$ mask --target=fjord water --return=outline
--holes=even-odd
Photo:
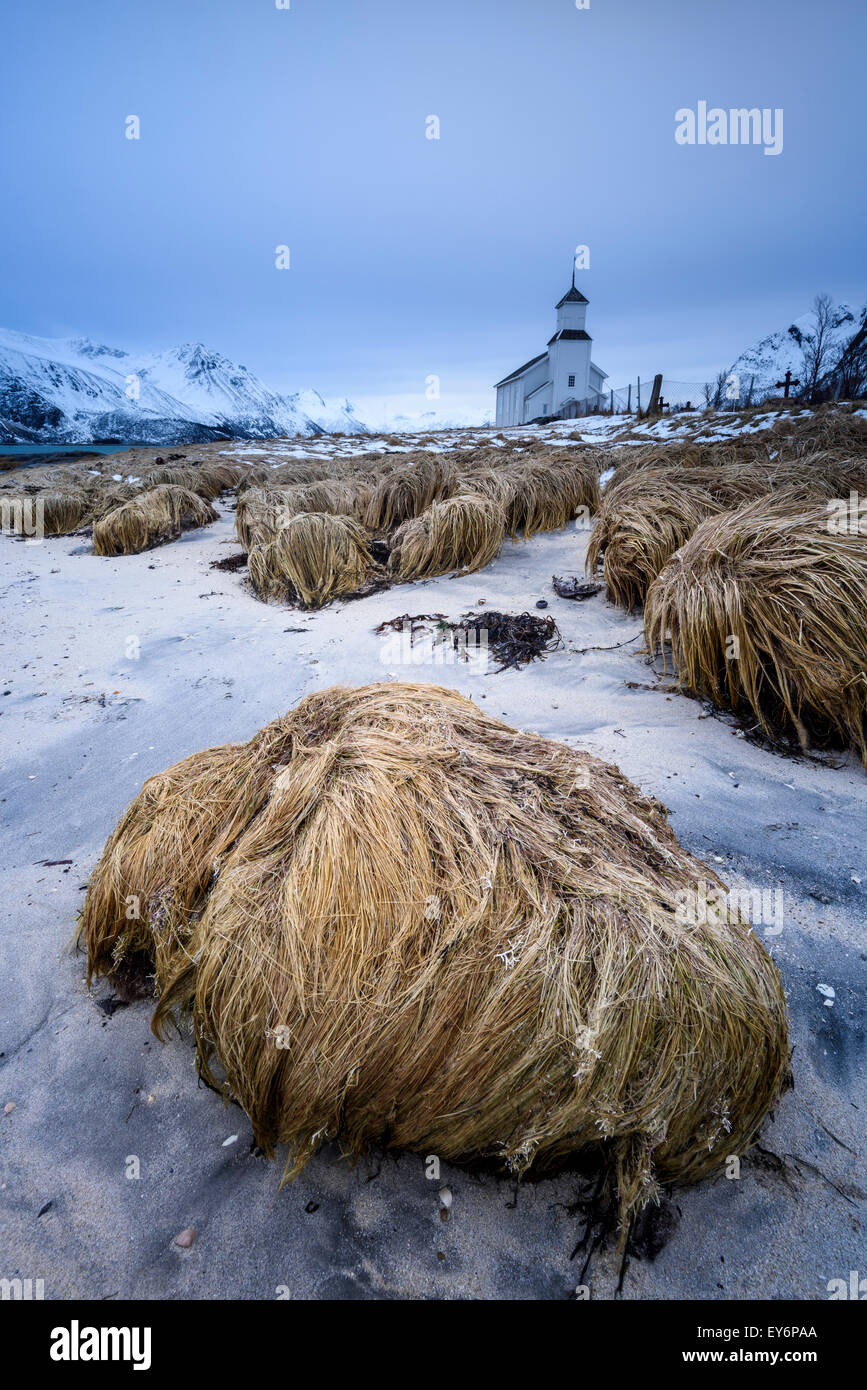
[[[42,466],[55,462],[63,462],[100,454],[109,454],[125,451],[132,447],[129,443],[118,442],[110,444],[94,444],[90,443],[77,445],[28,443],[13,445],[0,445],[0,471],[7,471],[14,468],[34,466]]]

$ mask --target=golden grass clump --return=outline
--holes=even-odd
[[[505,535],[505,513],[497,503],[482,495],[460,494],[432,504],[422,515],[407,521],[392,534],[389,569],[403,582],[441,575],[456,570],[467,574],[482,569],[500,555]]]
[[[691,910],[704,888],[709,902],[724,903],[721,880],[677,844],[662,806],[628,783],[619,770],[590,755],[502,724],[453,691],[426,685],[387,683],[317,692],[244,744],[211,748],[148,780],[118,824],[91,879],[80,925],[90,976],[120,971],[143,957],[154,963],[159,1001],[152,1026],[162,1036],[171,1018],[190,1009],[203,1077],[243,1106],[264,1151],[288,1144],[287,1176],[296,1176],[326,1137],[354,1155],[377,1143],[459,1162],[485,1158],[516,1173],[550,1170],[579,1151],[599,1157],[614,1174],[623,1222],[669,1181],[693,1181],[720,1171],[728,1154],[745,1152],[788,1079],[786,1007],[776,967],[738,912]]]
[[[329,479],[305,484],[296,484],[283,487],[251,488],[239,494],[235,516],[235,529],[237,538],[244,549],[249,551],[253,545],[261,545],[273,540],[280,529],[294,516],[313,512],[356,517],[360,521],[369,500],[370,490],[365,484]]]
[[[539,532],[564,528],[583,507],[589,516],[598,512],[600,496],[597,467],[589,457],[564,458],[559,451],[554,457],[534,458],[503,470],[512,489],[512,496],[507,511],[507,533],[514,540],[521,531],[525,540]]]
[[[463,473],[457,488],[456,495],[481,495],[495,502],[507,512],[511,505],[515,495],[515,485],[508,469],[480,468]]]
[[[67,491],[49,492],[42,493],[34,500],[41,504],[45,535],[62,535],[71,533],[87,523],[90,511],[89,501],[86,492],[71,489]]]
[[[270,470],[270,482],[279,487],[313,483],[323,481],[331,475],[333,460],[300,459],[283,463]]]
[[[298,484],[284,489],[284,512],[287,517],[293,512],[312,511],[328,512],[333,515],[351,516],[362,522],[371,496],[371,488],[363,482],[328,478],[306,484]]]
[[[748,438],[723,445],[692,447],[685,453],[672,444],[669,448],[634,449],[621,458],[604,494],[603,511],[616,505],[620,508],[638,499],[654,498],[662,505],[671,491],[687,489],[705,493],[729,510],[763,494],[795,487],[813,488],[817,493],[832,496],[849,486],[864,485],[867,473],[864,457],[825,449],[805,453],[797,450],[787,454],[782,447],[772,451]]]
[[[783,458],[768,458],[764,449],[747,442],[735,458],[730,447],[718,451],[715,446],[683,454],[673,445],[666,451],[657,447],[635,450],[644,460],[629,456],[617,468],[606,489],[586,557],[587,570],[592,573],[601,559],[609,599],[630,609],[644,602],[650,584],[675,552],[704,520],[762,497],[798,492],[805,498],[829,498],[848,495],[850,489],[867,485],[867,466],[857,460],[828,451]]]
[[[384,476],[376,486],[367,508],[365,521],[371,531],[388,531],[408,520],[421,515],[434,502],[449,497],[457,485],[457,478],[450,462],[434,455],[418,457],[412,464],[407,463]]]
[[[245,551],[249,551],[253,546],[265,544],[274,538],[279,524],[279,508],[283,503],[282,490],[264,487],[251,487],[238,493],[235,515],[235,531],[237,539]]]
[[[124,482],[112,482],[107,485],[93,487],[90,492],[89,522],[93,523],[99,520],[109,512],[126,502],[141,496],[143,490],[140,486]]]
[[[278,463],[265,461],[250,465],[245,465],[237,486],[239,494],[250,488],[257,487],[273,490],[325,481],[335,475],[336,461],[332,459],[326,460],[301,459]]]
[[[251,583],[261,598],[287,601],[296,600],[307,608],[319,608],[334,598],[354,592],[371,576],[375,567],[370,553],[367,532],[353,518],[322,513],[302,513],[292,517],[277,530],[272,541],[252,545],[248,554],[248,570]]]
[[[247,491],[253,489],[267,488],[271,485],[275,471],[266,465],[246,465],[235,489],[236,494],[239,498]]]
[[[0,473],[0,495],[11,491],[16,494],[33,495],[50,492],[61,493],[85,490],[96,481],[93,474],[80,466],[49,465],[44,467],[40,466],[10,468]]]
[[[168,465],[151,470],[142,479],[144,488],[150,489],[163,484],[182,487],[212,501],[222,494],[238,486],[249,470],[245,465],[225,462],[193,463],[183,465]]]
[[[177,539],[183,531],[204,526],[217,520],[217,514],[210,502],[185,488],[161,484],[114,508],[93,524],[93,551],[100,556],[113,556],[137,553]]]
[[[856,748],[867,766],[867,534],[850,524],[836,525],[834,504],[801,490],[758,500],[705,521],[668,562],[648,591],[645,613],[646,638],[652,651],[669,639],[674,666],[686,686],[736,710],[750,709],[769,738],[796,734],[802,747],[840,742]]]
[[[231,463],[227,461],[213,461],[203,466],[203,471],[212,485],[219,485],[219,494],[228,492],[237,488],[246,476],[249,470],[249,466],[241,463]]]
[[[188,465],[169,465],[155,468],[144,474],[142,478],[142,484],[145,489],[149,490],[161,485],[183,487],[189,491],[199,492],[203,482],[202,469]]]
[[[14,535],[32,537],[40,534],[49,536],[70,534],[87,523],[90,511],[90,504],[87,492],[74,486],[62,485],[53,490],[25,486],[20,489],[9,487],[0,488],[0,529]]]
[[[838,455],[845,454],[863,459],[867,453],[867,420],[863,413],[863,403],[841,405],[829,403],[799,414],[784,414],[773,422],[767,436],[771,447],[779,447],[789,456],[813,455],[816,451],[832,451]]]
[[[683,489],[666,493],[655,500],[648,497],[618,506],[604,506],[591,535],[586,558],[587,573],[594,573],[601,557],[607,594],[611,601],[630,610],[644,602],[648,588],[672,555],[692,534],[705,518],[722,509],[705,493]]]

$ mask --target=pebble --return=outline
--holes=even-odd
[[[537,601],[535,605],[537,609],[545,609],[549,606],[547,601],[543,599]]]
[[[827,984],[820,983],[816,985],[817,991],[823,996],[826,1002],[832,1003],[836,997],[834,988]]]
[[[173,1243],[178,1247],[184,1249],[190,1248],[194,1242],[196,1237],[196,1232],[194,1227],[188,1227],[181,1231],[175,1238]]]
[[[11,1114],[15,1109],[16,1107],[15,1103],[10,1101],[4,1105],[4,1114],[7,1115]]]

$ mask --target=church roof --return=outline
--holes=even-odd
[[[575,340],[592,341],[591,336],[584,330],[565,329],[557,331],[548,342],[548,346],[559,340]]]
[[[499,382],[495,384],[495,389],[508,383],[520,377],[533,366],[547,357],[547,351],[531,359]]]
[[[588,304],[589,302],[585,296],[578,290],[574,284],[574,277],[571,289],[561,298],[555,307],[558,309],[564,304],[569,303],[579,303]]]

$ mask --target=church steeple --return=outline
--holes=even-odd
[[[573,260],[571,289],[562,297],[555,307],[558,311],[563,304],[572,303],[586,304],[589,302],[583,294],[576,288],[575,281],[575,268]]]
[[[556,305],[557,319],[557,330],[553,342],[564,333],[569,337],[588,337],[585,327],[585,322],[588,300],[577,288],[575,282],[575,266],[573,260],[571,287]]]

